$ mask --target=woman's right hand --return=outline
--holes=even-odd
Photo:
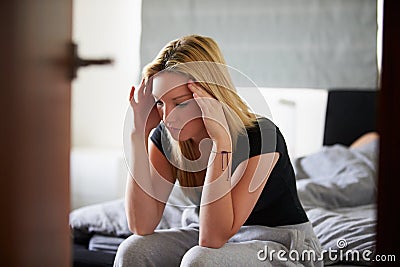
[[[142,135],[147,138],[151,130],[157,126],[161,120],[155,104],[155,101],[152,95],[152,79],[147,79],[143,78],[140,85],[135,98],[135,88],[133,85],[132,87],[129,100],[133,111],[133,125],[132,134],[138,135]]]

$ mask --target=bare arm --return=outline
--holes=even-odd
[[[379,136],[377,132],[370,132],[363,135],[354,141],[350,146],[352,148],[360,147],[368,143],[372,142],[377,139],[379,138]]]
[[[153,233],[156,227],[160,221],[165,207],[165,204],[173,187],[174,181],[169,163],[155,145],[151,141],[149,144],[149,153],[148,157],[145,145],[133,138],[132,173],[128,175],[125,199],[126,213],[130,230],[136,234],[144,235]],[[157,165],[157,168],[152,167]]]
[[[210,185],[203,188],[202,205],[200,211],[200,245],[207,247],[218,248],[224,245],[230,237],[237,233],[237,232],[247,219],[254,207],[266,183],[269,176],[279,157],[279,153],[269,153],[253,157],[243,162],[238,166],[230,180],[227,179],[228,171],[221,172],[221,158],[218,154],[215,159],[207,171],[205,184]]]
[[[199,244],[206,247],[218,248],[224,245],[230,237],[235,234],[248,218],[256,203],[264,187],[267,180],[279,157],[278,153],[274,152],[253,157],[241,163],[236,169],[231,178],[229,177],[232,161],[231,153],[228,159],[222,151],[232,151],[232,143],[229,129],[225,114],[232,114],[227,106],[224,106],[210,95],[198,84],[192,81],[188,81],[188,86],[202,111],[203,121],[209,136],[214,144],[206,174],[202,196],[200,214],[200,221]]]
[[[132,152],[129,173],[127,179],[125,199],[125,208],[129,229],[136,234],[144,235],[153,233],[160,220],[174,182],[172,178],[171,169],[168,162],[162,154],[154,145],[151,141],[148,145],[148,137],[151,129],[155,128],[160,121],[160,118],[154,105],[154,99],[151,94],[152,88],[151,79],[147,82],[143,79],[135,97],[135,88],[131,87],[130,102],[133,112],[133,125],[130,142]],[[153,166],[157,166],[156,170]]]

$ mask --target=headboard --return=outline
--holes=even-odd
[[[349,145],[364,133],[371,131],[376,131],[376,121],[377,99],[378,91],[374,90],[348,89],[329,89],[291,88],[274,88],[262,87],[258,88],[259,92],[254,88],[238,87],[238,92],[248,103],[256,113],[260,114],[272,119],[278,125],[286,140],[291,158],[301,157],[318,151],[324,145],[329,145],[338,144]],[[268,107],[264,104],[267,103]]]
[[[331,145],[339,143],[345,145],[349,145],[364,133],[376,130],[377,105],[378,91],[374,90],[360,90],[350,89],[348,90],[328,90],[328,97],[324,132],[323,145]]]

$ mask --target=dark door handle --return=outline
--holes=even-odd
[[[77,77],[77,71],[80,67],[84,67],[92,65],[106,65],[113,64],[113,60],[108,58],[102,59],[88,59],[80,58],[78,54],[78,45],[72,42],[70,45],[70,57],[72,61],[70,67],[71,65],[70,72],[70,79],[72,80]]]

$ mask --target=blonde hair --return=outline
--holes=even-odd
[[[159,53],[153,61],[144,67],[143,72],[143,76],[147,79],[162,71],[168,71],[180,73],[189,77],[201,85],[204,90],[222,104],[234,148],[238,135],[245,132],[246,128],[254,126],[257,117],[252,113],[247,105],[240,97],[237,93],[232,81],[223,57],[221,52],[216,42],[212,38],[196,35],[189,35],[169,42]],[[190,139],[186,141],[176,141],[168,134],[171,147],[171,155],[174,160],[180,166],[173,166],[173,173],[179,181],[181,186],[192,187],[202,185],[196,181],[194,172],[188,171],[187,160],[183,160],[182,156],[191,161],[196,159],[192,141]]]

